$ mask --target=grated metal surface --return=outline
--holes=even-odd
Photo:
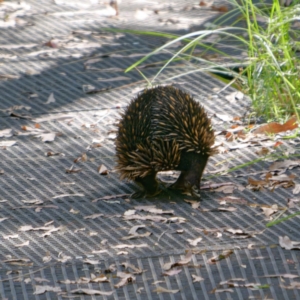
[[[81,299],[300,299],[298,290],[286,288],[291,279],[283,283],[279,277],[267,277],[288,273],[300,275],[298,252],[283,250],[278,245],[278,237],[287,235],[293,240],[300,240],[299,216],[266,230],[266,219],[259,208],[249,204],[286,206],[286,200],[293,197],[292,189],[277,188],[272,192],[244,190],[235,190],[233,195],[247,201],[249,205],[231,204],[238,210],[231,212],[218,212],[219,199],[225,196],[222,192],[203,191],[201,209],[194,209],[178,195],[164,194],[157,199],[129,200],[127,196],[104,200],[92,201],[110,195],[130,194],[134,188],[133,184],[120,181],[112,171],[108,176],[100,176],[97,169],[102,163],[111,171],[114,165],[113,133],[120,110],[145,86],[137,72],[124,73],[124,69],[164,42],[161,38],[135,36],[130,34],[101,31],[103,27],[135,27],[181,33],[217,16],[215,12],[200,10],[195,1],[150,2],[128,1],[120,5],[120,19],[102,16],[105,8],[105,3],[90,4],[86,1],[70,1],[60,5],[53,1],[3,2],[0,10],[10,14],[17,12],[18,26],[1,29],[0,42],[0,130],[11,129],[11,136],[0,137],[0,144],[5,141],[17,141],[14,146],[1,148],[0,206],[1,234],[0,255],[0,299],[62,299],[73,296]],[[230,101],[228,97],[233,91],[214,78],[199,72],[186,75],[171,82],[193,94],[205,107],[211,116],[216,130],[222,130],[231,124],[220,123],[216,113],[241,116],[250,108],[247,99]],[[79,278],[101,273],[112,264],[116,264],[118,270],[124,272],[123,261],[129,262],[145,271],[140,275],[136,275],[136,282],[117,289],[113,287],[119,280],[114,272],[108,275],[109,283],[78,283]],[[174,216],[184,218],[185,222],[125,221],[123,213],[137,205],[154,205],[165,210],[174,210]],[[210,160],[205,177],[219,168],[218,163],[226,161],[231,168],[257,158],[258,145],[217,155]],[[209,180],[215,183],[231,182],[246,187],[249,174],[266,170],[272,162],[261,162]],[[194,252],[191,262],[176,276],[162,276],[162,268],[165,263],[182,259],[189,248]],[[170,58],[169,52],[152,56],[141,71],[151,79],[160,68],[160,62]],[[159,78],[161,83],[167,83],[172,76],[194,70],[193,65],[171,64]],[[71,291],[79,288],[89,288],[115,292],[110,296],[72,295]],[[231,278],[244,278],[240,286],[227,292],[211,292],[216,288],[228,288],[218,284]],[[149,231],[151,236],[130,240],[123,240],[134,225],[145,225],[141,232]],[[135,19],[136,9],[158,9],[162,14],[154,15],[146,21]],[[43,238],[43,231],[25,231],[23,226],[41,227],[50,222],[57,230]],[[34,293],[38,285],[61,287],[63,294],[48,292],[38,295]],[[48,143],[42,142],[36,130],[56,133],[55,141]],[[209,264],[209,259],[224,250],[233,250],[232,254],[215,264]],[[225,228],[241,229],[252,234],[250,238],[240,238],[225,231]],[[155,281],[163,281],[160,285],[167,288],[181,290],[176,294],[155,292]],[[296,143],[284,142],[287,151],[298,151]],[[102,92],[86,94],[86,86],[92,86]],[[187,242],[200,237],[202,241],[195,248]],[[242,287],[242,283],[254,283],[265,288]],[[82,169],[77,173],[65,173],[72,166]],[[214,228],[223,234],[221,238],[208,231]],[[86,152],[87,161],[73,162]],[[202,276],[204,281],[193,282],[192,275]],[[140,247],[120,249],[116,247],[123,244]],[[99,261],[93,265],[85,263],[86,258]],[[296,176],[297,183],[299,169],[289,171]],[[71,258],[63,263],[59,260],[65,255]],[[44,262],[46,255],[53,257],[49,263]],[[52,92],[55,102],[47,103]],[[59,153],[55,156],[45,156],[47,152]],[[44,46],[51,40],[56,47]],[[289,213],[296,212],[300,208],[296,205]],[[171,24],[173,18],[178,18],[179,23]],[[167,175],[167,180],[173,180],[173,176]],[[23,117],[11,116],[12,112]],[[250,243],[255,249],[247,249]],[[98,142],[102,146],[93,148]],[[66,280],[77,281],[66,284]]]
[[[71,295],[72,291],[80,288],[85,289],[100,290],[104,292],[115,291],[111,296],[94,297],[94,299],[105,299],[109,298],[122,299],[245,299],[299,299],[299,290],[287,289],[292,281],[288,279],[284,281],[277,275],[292,274],[299,274],[299,254],[295,252],[285,251],[277,247],[273,248],[268,247],[263,249],[247,250],[236,250],[226,259],[216,264],[210,264],[206,261],[211,257],[220,254],[220,252],[208,252],[204,254],[194,254],[190,263],[182,268],[180,273],[172,277],[162,276],[164,264],[182,259],[184,255],[165,255],[150,257],[110,260],[100,262],[94,265],[86,264],[80,258],[64,264],[56,263],[40,268],[24,268],[16,274],[9,275],[0,284],[0,295],[4,298],[9,295],[9,299],[21,299],[19,295],[23,295],[25,299],[32,299],[29,293],[35,290],[36,286],[40,285],[40,278],[46,278],[50,281],[45,284],[61,288],[61,295],[53,292],[36,296],[36,299],[64,299],[66,295]],[[135,282],[115,290],[114,287],[120,280],[114,276],[115,272],[106,274],[110,281],[105,283],[98,283],[79,284],[80,279],[89,278],[106,270],[113,264],[118,271],[125,271],[123,263],[128,263],[144,271],[136,277]],[[177,291],[173,294],[167,293],[155,293],[158,286]],[[229,287],[225,281],[233,280],[238,285],[234,288]],[[193,282],[193,276],[203,277],[203,281]],[[254,288],[246,288],[247,285]],[[13,296],[11,290],[15,292]],[[27,279],[28,283],[24,284]]]

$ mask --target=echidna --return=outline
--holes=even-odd
[[[167,170],[178,170],[182,172],[172,187],[180,190],[189,191],[195,187],[199,189],[202,175],[208,159],[214,152],[213,144],[215,139],[210,120],[203,107],[188,94],[172,86],[158,86],[144,91],[131,101],[122,116],[118,126],[118,133],[116,139],[116,158],[117,164],[116,169],[122,179],[132,180],[142,187],[142,191],[133,194],[132,197],[136,198],[144,196],[149,197],[159,194],[160,190],[156,177],[157,172]]]

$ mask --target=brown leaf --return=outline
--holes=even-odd
[[[74,163],[77,163],[81,161],[84,162],[88,161],[87,160],[87,155],[88,154],[84,153],[83,154],[75,159],[74,158]]]
[[[44,154],[48,157],[51,156],[58,156],[59,155],[64,156],[64,154],[59,152],[55,152],[49,151]]]
[[[233,252],[232,250],[228,250],[226,251],[225,251],[222,253],[209,259],[208,258],[208,263],[211,264],[216,264],[217,262],[222,260],[230,256]]]
[[[261,148],[261,149],[255,152],[256,154],[260,156],[264,156],[268,154],[270,151],[268,148],[264,147]]]
[[[278,122],[273,122],[266,124],[263,125],[256,129],[253,133],[256,134],[275,134],[280,132],[284,132],[290,130],[294,130],[292,129],[298,128],[297,119],[295,116],[291,118],[285,123],[283,124],[276,123]]]
[[[169,270],[174,267],[179,266],[181,266],[187,264],[191,261],[192,255],[192,251],[188,251],[184,259],[181,260],[177,262],[173,263],[168,263],[164,264],[163,269],[165,270]]]
[[[263,180],[258,180],[252,179],[250,176],[248,179],[248,184],[255,186],[265,186],[263,185],[267,184],[267,182]]]
[[[211,8],[213,11],[216,11],[224,13],[228,12],[228,7],[224,5],[220,6],[218,6],[212,5]]]
[[[101,175],[108,175],[108,170],[106,166],[102,164],[98,167],[98,173]]]
[[[67,174],[76,173],[80,172],[82,169],[80,168],[76,169],[73,164],[70,168],[65,170],[65,171]]]

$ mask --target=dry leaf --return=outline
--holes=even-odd
[[[177,262],[173,263],[172,262],[164,264],[163,269],[167,271],[168,270],[169,270],[174,267],[181,266],[187,264],[191,261],[192,255],[192,251],[188,251],[184,259]]]
[[[19,235],[17,234],[13,234],[15,235],[9,235],[3,236],[5,235],[1,236],[5,239],[10,239],[19,238]]]
[[[275,213],[278,212],[278,206],[275,204],[276,205],[272,205],[272,207],[261,207],[261,208],[263,211],[266,217],[269,217]]]
[[[12,129],[6,128],[8,129],[0,130],[0,138],[3,137],[10,137],[14,134],[13,133]]]
[[[264,147],[261,148],[261,149],[255,152],[256,154],[260,156],[264,156],[268,154],[269,154],[270,150],[268,148]]]
[[[293,190],[293,194],[298,194],[300,191],[300,184],[295,184],[295,186]]]
[[[167,222],[168,220],[168,218],[163,217],[159,216],[155,216],[147,215],[143,216],[137,215],[131,215],[127,216],[124,216],[124,220],[148,220],[156,222]]]
[[[54,93],[51,93],[48,98],[47,102],[44,104],[48,104],[53,103],[56,101],[54,97]]]
[[[200,206],[200,202],[199,201],[191,200],[184,199],[184,201],[190,204],[191,204],[192,208],[195,209],[199,208]]]
[[[212,293],[216,293],[229,292],[233,293],[234,292],[233,289],[214,289],[214,290],[210,292]]]
[[[226,228],[225,231],[226,232],[233,234],[239,238],[250,238],[254,236],[255,232],[244,232],[244,231],[240,229]]]
[[[17,245],[14,245],[18,248],[25,246],[28,246],[29,245],[29,241],[27,241],[21,244]]]
[[[289,237],[287,236],[281,237],[280,235],[279,239],[279,243],[282,248],[289,250],[295,249],[300,250],[300,242],[297,242],[291,241]]]
[[[38,135],[38,137],[40,137],[43,143],[44,142],[50,142],[54,141],[55,137],[56,137],[56,133],[52,133],[54,132],[50,133],[46,133]]]
[[[296,202],[297,204],[300,200],[297,198],[288,198],[287,200],[287,204],[289,208],[293,208],[295,205]]]
[[[193,282],[199,282],[204,280],[205,279],[201,277],[193,274],[191,275],[193,279]]]
[[[79,289],[71,290],[70,293],[75,294],[93,295],[96,295],[109,296],[113,294],[113,291],[108,291],[110,292],[97,290],[85,288],[81,288]]]
[[[126,236],[121,238],[121,240],[127,240],[141,238],[150,236],[152,234],[151,232],[147,232],[142,234],[137,234]]]
[[[248,201],[245,200],[245,199],[237,197],[231,196],[225,196],[227,197],[223,197],[217,200],[220,202],[225,202],[226,204],[229,203],[235,204],[248,205]]]
[[[83,263],[91,264],[92,265],[99,264],[99,260],[95,260],[87,259],[87,258],[83,260]]]
[[[119,288],[129,283],[131,283],[135,282],[136,278],[133,274],[122,272],[120,272],[118,271],[116,276],[120,278],[121,278],[121,280],[118,284],[114,285],[115,288]]]
[[[133,210],[128,210],[124,212],[124,216],[130,216],[135,214],[136,210],[135,210],[131,209]]]
[[[273,122],[266,124],[263,125],[256,129],[253,133],[256,134],[275,134],[280,132],[284,132],[290,130],[294,130],[292,129],[298,128],[297,119],[295,116],[291,118],[285,123],[283,124],[276,123],[278,122]]]
[[[248,184],[255,186],[265,186],[263,185],[267,184],[267,181],[263,180],[258,180],[252,179],[250,176],[248,179]]]
[[[271,275],[260,276],[258,277],[266,278],[271,277],[269,278],[274,278],[279,277],[286,278],[290,279],[299,278],[300,276],[295,274],[273,274]]]
[[[58,254],[58,258],[57,260],[63,263],[67,262],[67,261],[72,259],[72,257],[64,254],[65,253],[61,252]]]
[[[89,215],[84,217],[84,219],[95,219],[101,217],[105,216],[104,215],[104,214],[99,213],[97,214]]]
[[[232,194],[234,190],[236,187],[233,185],[226,185],[219,187],[214,190],[217,192],[222,192],[226,194]]]
[[[208,260],[207,262],[210,264],[216,264],[217,262],[222,260],[228,257],[232,254],[233,254],[233,251],[231,250],[228,250],[224,251],[224,252],[209,259]]]
[[[217,207],[218,211],[233,212],[237,210],[237,208],[233,207],[218,207],[218,209]]]
[[[153,214],[174,214],[174,210],[171,210],[165,211],[161,209],[156,208],[154,205],[149,205],[151,206],[135,206],[134,208],[139,211],[144,211],[149,212]]]
[[[106,166],[102,164],[98,167],[98,173],[101,175],[108,175],[108,170]]]
[[[179,268],[173,268],[169,270],[162,273],[163,276],[173,276],[178,274],[183,270]]]
[[[74,163],[77,163],[81,161],[84,162],[86,162],[88,158],[87,159],[87,155],[88,154],[84,153],[83,154],[75,159],[74,158]]]
[[[46,263],[50,262],[52,259],[50,252],[48,252],[50,251],[46,252],[46,254],[43,258],[43,262]]]
[[[227,122],[232,121],[233,117],[228,115],[222,114],[217,114],[219,113],[215,114],[215,116],[223,121]]]
[[[64,156],[64,154],[59,152],[55,152],[49,151],[45,153],[45,156],[49,157],[52,156],[56,156],[61,155],[59,156]]]
[[[135,248],[150,247],[146,244],[135,245],[127,244],[120,244],[122,245],[117,245],[112,247],[112,248],[117,249],[131,248]]]
[[[155,290],[154,288],[154,292],[161,293],[170,293],[174,294],[179,292],[179,290],[175,290],[167,289],[163,287],[159,286],[157,286]]]
[[[68,174],[73,173],[77,173],[81,171],[81,169],[80,168],[76,169],[73,164],[70,168],[65,170],[66,173]]]
[[[35,285],[35,290],[33,294],[36,295],[45,294],[43,293],[51,291],[54,292],[61,292],[61,288],[59,287],[55,287],[44,285]]]
[[[136,267],[132,264],[125,262],[124,261],[121,265],[125,267],[127,269],[129,268],[133,270],[134,271],[133,274],[140,274],[144,272],[143,270],[137,267]]]
[[[137,234],[137,230],[141,228],[145,228],[147,226],[143,225],[135,225],[137,226],[133,226],[129,231],[129,235],[133,235]]]
[[[282,161],[274,162],[269,168],[270,171],[273,171],[283,169],[291,169],[300,165],[300,160],[286,160]]]
[[[18,142],[16,141],[1,141],[0,143],[0,147],[6,148],[4,147],[10,147],[16,144]]]
[[[190,245],[195,246],[197,246],[198,243],[202,241],[203,238],[201,237],[195,239],[194,240],[190,239],[187,239],[187,241],[188,241]]]
[[[283,285],[284,288],[287,289],[294,289],[292,290],[296,289],[300,289],[300,282],[290,282],[292,283],[288,286],[284,285],[286,286]]]
[[[44,278],[36,277],[35,276],[34,281],[38,283],[46,282],[50,282],[50,281]]]
[[[105,282],[109,282],[108,277],[103,274],[101,274],[98,276],[93,275],[95,274],[91,274],[91,277],[90,282],[96,283]]]

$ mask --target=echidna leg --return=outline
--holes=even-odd
[[[203,172],[205,168],[207,162],[207,158],[203,158],[199,161],[193,163],[188,170],[182,170],[180,175],[175,183],[170,186],[172,189],[176,189],[181,190],[185,192],[189,192],[193,194],[194,189],[199,190],[200,190],[200,185]]]
[[[148,175],[144,177],[139,177],[135,178],[134,182],[138,184],[142,189],[141,191],[136,192],[131,195],[132,198],[139,198],[144,197],[148,198],[153,197],[157,195],[161,192],[158,181],[156,179],[156,172],[153,172]]]

